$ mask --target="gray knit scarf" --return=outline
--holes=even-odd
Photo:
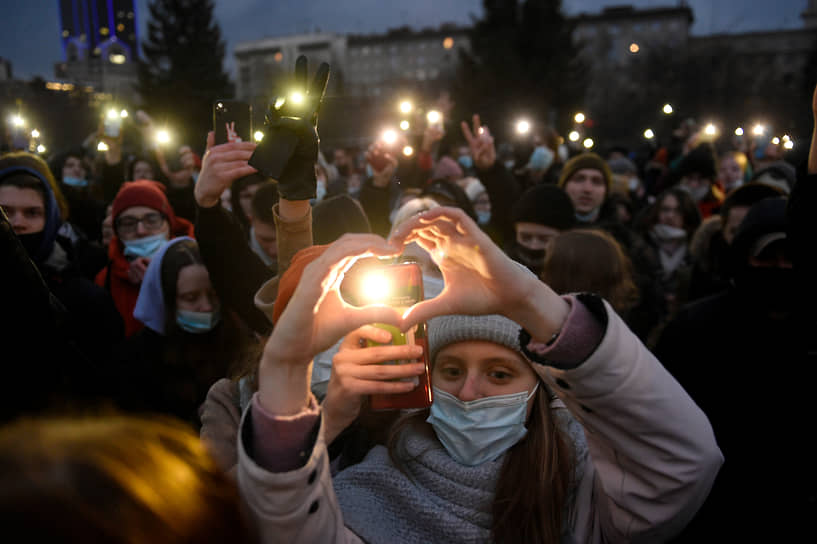
[[[401,472],[392,462],[385,447],[376,445],[362,462],[344,470],[334,477],[334,488],[344,516],[345,525],[367,543],[491,542],[492,506],[497,480],[505,457],[473,467],[462,465],[453,460],[438,440],[429,426],[415,425],[405,429],[401,436],[399,457],[403,460],[405,472]],[[587,446],[582,427],[562,408],[557,419],[575,444],[577,460],[577,480],[581,477],[587,457]],[[572,492],[567,505],[572,503]]]

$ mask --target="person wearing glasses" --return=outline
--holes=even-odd
[[[192,223],[175,215],[161,184],[147,179],[124,183],[112,203],[112,214],[114,234],[108,246],[109,265],[96,276],[96,283],[109,291],[125,325],[125,336],[129,337],[141,329],[143,324],[132,315],[143,278],[153,256],[168,240],[181,236],[193,236],[194,229]]]

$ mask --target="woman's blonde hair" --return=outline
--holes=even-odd
[[[25,541],[130,543],[161,544],[175,542],[246,542],[254,540],[250,528],[241,511],[236,486],[218,467],[192,429],[173,419],[150,419],[119,415],[98,417],[23,419],[0,430],[0,524],[8,534],[25,535]]]

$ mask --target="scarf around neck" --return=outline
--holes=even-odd
[[[334,489],[347,527],[368,543],[491,542],[492,510],[496,487],[505,456],[473,467],[462,465],[453,460],[428,425],[414,425],[402,430],[398,455],[403,461],[404,473],[391,462],[386,446],[375,446],[361,463],[344,469],[333,478]],[[562,542],[570,542],[572,530],[570,525],[575,489],[585,472],[589,451],[583,429],[558,399],[551,403],[558,424],[573,443],[575,460],[574,485],[570,491],[565,509]]]

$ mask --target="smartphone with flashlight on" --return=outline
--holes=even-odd
[[[389,154],[393,157],[397,158],[397,144],[398,136],[396,131],[392,130],[385,130],[380,136],[377,142],[369,155],[369,162],[374,170],[378,172],[382,171],[390,162],[385,155]]]
[[[120,134],[123,116],[120,111],[115,109],[111,109],[104,115],[103,128],[105,136],[113,138],[118,138]]]
[[[223,100],[216,100],[213,104],[213,128],[215,135],[215,145],[231,142],[252,141],[251,137],[252,133],[252,109],[250,104],[241,101]]]
[[[394,264],[378,265],[367,268],[355,274],[354,297],[357,304],[362,305],[378,303],[389,305],[399,310],[404,310],[423,300],[423,279],[420,267],[416,262],[403,262]],[[394,394],[370,394],[370,408],[376,411],[425,408],[430,406],[433,400],[430,382],[430,367],[428,355],[427,323],[420,323],[404,332],[391,325],[377,323],[373,325],[392,333],[391,345],[421,345],[423,349],[421,361],[424,365],[424,372],[419,376],[404,379],[413,382],[418,386],[409,392]],[[394,360],[380,364],[402,364],[410,362],[406,360]],[[367,341],[368,346],[380,345],[371,341]]]

